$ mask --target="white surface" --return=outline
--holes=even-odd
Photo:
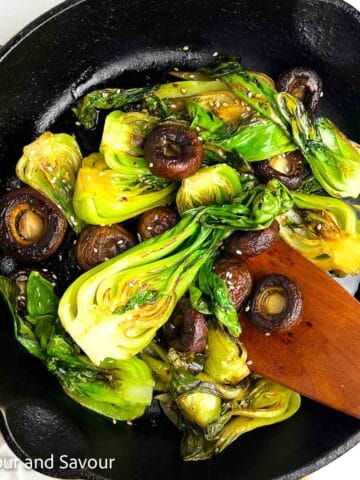
[[[25,25],[47,10],[62,2],[58,0],[0,0],[0,44],[4,44],[7,40]],[[360,480],[360,444],[349,452],[319,471],[311,475],[309,480],[337,480],[341,478],[345,480]],[[34,472],[27,471],[23,466],[19,465],[17,471],[10,471],[0,470],[0,480],[45,480],[49,478]],[[4,464],[4,460],[14,456],[6,445],[2,444],[0,448],[0,464]],[[352,0],[348,2],[360,10],[360,0]],[[0,437],[0,445],[2,441]]]

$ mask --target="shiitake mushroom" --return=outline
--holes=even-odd
[[[286,276],[281,274],[274,273],[263,276],[257,283],[249,301],[248,310],[249,321],[258,329],[264,332],[271,333],[280,333],[290,329],[299,323],[301,317],[303,301],[301,291],[297,283]]]
[[[196,132],[190,130],[182,126],[170,124],[156,126],[146,138],[144,144],[144,153],[147,160],[150,171],[156,175],[172,181],[178,181],[195,173],[200,168],[204,158],[204,150]]]
[[[318,74],[313,69],[302,67],[296,67],[282,73],[279,77],[276,83],[276,87],[280,91],[286,92],[301,100],[305,107],[313,112],[315,112],[320,100],[322,93],[322,81]]]
[[[78,263],[83,270],[88,270],[132,247],[135,243],[132,234],[119,224],[115,224],[107,226],[100,226],[90,225],[84,228],[76,244],[75,251],[75,255]]]
[[[298,189],[304,177],[305,171],[305,163],[303,155],[298,151],[289,152],[275,156],[267,160],[260,161],[253,164],[255,172],[261,182],[265,183],[274,178],[279,180],[288,188],[292,190]]]
[[[227,253],[235,257],[240,257],[243,259],[259,255],[266,250],[278,240],[279,236],[279,225],[275,219],[269,227],[262,230],[245,232],[239,231],[232,234],[224,243],[224,248]]]
[[[67,222],[65,217],[60,211],[55,204],[39,193],[31,188],[23,187],[11,191],[5,195],[0,200],[0,236],[2,247],[5,252],[18,260],[28,262],[34,262],[41,261],[51,256],[59,247],[62,242],[67,229]]]
[[[230,296],[234,305],[237,310],[242,306],[249,295],[251,291],[253,283],[251,273],[245,264],[234,257],[224,257],[218,260],[217,260],[214,266],[214,272],[227,284]]]
[[[179,217],[177,213],[172,209],[168,207],[156,207],[143,213],[139,218],[137,225],[137,232],[139,236],[142,241],[164,233],[165,231],[173,227],[178,223]]]
[[[189,299],[183,296],[179,301],[175,310],[170,320],[164,327],[165,338],[169,346],[180,352],[188,352],[199,353],[204,351],[207,344],[208,330],[205,318],[203,314],[196,311],[192,306]]]

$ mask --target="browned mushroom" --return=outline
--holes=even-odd
[[[75,255],[78,262],[82,269],[88,270],[130,248],[134,245],[133,235],[119,224],[115,224],[108,226],[88,226],[82,231],[75,248]]]
[[[230,296],[234,305],[237,310],[241,307],[250,294],[252,287],[252,276],[246,265],[234,257],[225,257],[215,262],[214,269],[215,273],[227,284]]]
[[[315,112],[320,100],[322,93],[322,81],[318,74],[313,69],[301,67],[296,67],[281,74],[278,79],[276,85],[278,90],[289,93],[300,100],[301,100],[305,107],[309,109],[313,112]]]
[[[302,306],[303,304],[301,291],[298,285],[292,280],[286,276],[281,274],[269,274],[261,278],[257,284],[250,299],[248,315],[251,322],[256,328],[264,332],[273,333],[280,333],[293,327],[298,324],[301,318]]]
[[[271,245],[277,241],[279,237],[279,226],[276,220],[269,227],[262,230],[245,232],[239,231],[233,234],[225,241],[224,245],[225,251],[229,254],[243,259],[256,256],[268,249]]]
[[[170,320],[165,327],[165,336],[169,346],[180,352],[191,352],[198,353],[203,352],[207,344],[208,329],[206,323],[204,315],[196,311],[192,306],[188,298],[182,297],[179,302],[176,309]]]
[[[144,144],[144,151],[150,171],[156,175],[174,181],[178,181],[195,173],[201,166],[204,156],[204,152],[203,147],[196,133],[184,127],[171,124],[156,126],[146,138]]]
[[[156,207],[143,213],[139,218],[137,226],[137,230],[139,237],[140,235],[141,240],[145,240],[161,234],[167,230],[175,226],[179,219],[178,215],[175,211],[170,208],[166,207]]]
[[[304,167],[305,163],[303,155],[298,150],[293,152],[290,152],[280,155],[275,156],[267,160],[256,162],[253,164],[255,172],[260,181],[266,183],[271,179],[276,178],[282,182],[286,187],[293,190],[299,188],[304,176]]]
[[[64,237],[67,227],[67,221],[56,205],[33,189],[24,187],[9,192],[0,199],[0,237],[3,248],[5,252],[19,260],[24,261],[31,262],[44,260],[53,254],[59,247]]]

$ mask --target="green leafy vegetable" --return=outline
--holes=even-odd
[[[174,309],[178,299],[182,296],[194,279],[202,265],[215,251],[222,237],[222,233],[205,228],[201,229],[195,218],[189,217],[182,220],[177,226],[161,235],[146,241],[82,275],[68,288],[60,302],[59,315],[65,328],[95,364],[99,364],[106,354],[116,359],[126,359],[141,351],[152,339],[157,331],[169,318]],[[133,309],[128,309],[131,301],[135,296],[149,291],[162,293],[153,297],[151,302],[134,305]]]
[[[287,243],[325,271],[332,271],[353,274],[360,273],[360,223],[358,219],[356,210],[351,206],[340,200],[329,197],[294,192],[293,196],[296,210],[291,210],[277,218],[280,226],[280,235]]]
[[[217,382],[225,384],[236,385],[247,376],[251,373],[246,364],[246,360],[247,356],[245,348],[239,344],[237,340],[233,339],[222,330],[213,326],[209,326],[208,333],[208,353],[204,369],[204,372]]]
[[[93,154],[84,159],[77,178],[73,200],[74,208],[78,217],[90,224],[101,225],[118,223],[138,215],[147,210],[157,206],[164,205],[173,200],[175,196],[176,184],[167,182],[151,174],[146,167],[128,165],[118,166],[116,171],[108,168],[101,154]]]
[[[190,209],[205,205],[231,203],[234,198],[241,192],[242,188],[239,176],[235,170],[226,164],[219,164],[217,165],[202,168],[193,175],[184,179],[177,193],[176,200],[177,207],[180,213]]]
[[[82,156],[78,145],[74,137],[67,134],[53,134],[50,132],[45,132],[32,143],[24,147],[23,154],[16,166],[16,173],[19,179],[50,199],[54,203],[58,206],[76,232],[80,232],[83,226],[82,222],[77,219],[73,209],[72,200],[76,177],[81,165]]]
[[[243,407],[240,405],[236,408],[231,409],[225,413],[215,422],[213,422],[203,433],[200,429],[190,428],[186,428],[182,442],[181,450],[184,460],[188,461],[205,460],[221,452],[240,436],[254,429],[283,421],[287,419],[296,413],[300,406],[300,395],[288,389],[268,380],[258,378],[249,394],[243,401],[243,405],[249,405],[249,407]]]
[[[119,420],[131,420],[142,415],[147,405],[151,404],[152,396],[153,380],[149,369],[143,361],[135,357],[128,360],[118,361],[107,358],[100,367],[94,366],[86,356],[81,353],[79,348],[65,332],[57,318],[58,299],[54,293],[52,285],[37,272],[32,272],[28,280],[27,291],[28,300],[27,305],[28,314],[25,320],[19,316],[16,305],[17,297],[17,288],[5,277],[0,277],[0,294],[8,305],[14,319],[15,329],[17,339],[29,352],[42,360],[46,365],[49,371],[57,377],[64,390],[69,396],[82,405],[103,415]]]
[[[238,319],[238,315],[232,301],[226,283],[213,270],[213,259],[211,259],[200,269],[198,277],[198,288],[205,296],[205,301],[211,313],[213,313],[219,324],[224,325],[234,337],[238,337],[241,332],[241,326]]]
[[[321,118],[315,123],[310,115],[299,100],[286,93],[279,93],[270,85],[256,74],[246,71],[237,62],[226,62],[218,67],[217,73],[222,72],[220,77],[237,96],[265,118],[271,121],[283,130],[284,134],[288,135],[300,149],[309,163],[314,175],[326,191],[336,197],[358,197],[360,193],[360,146],[346,138],[344,134],[337,129],[333,123],[326,119]]]
[[[96,126],[98,115],[98,110],[120,109],[142,101],[151,89],[151,87],[144,87],[125,90],[117,88],[110,88],[91,92],[85,96],[73,107],[73,111],[77,118],[77,119],[85,128],[90,129]]]
[[[119,111],[115,111],[106,116],[106,118],[100,148],[100,152],[103,154],[105,162],[109,168],[123,172],[125,167],[131,167],[134,173],[137,172],[139,177],[145,177],[150,175],[145,159],[143,157],[143,152],[142,147],[145,137],[154,126],[158,119],[141,112],[130,112],[126,113]]]

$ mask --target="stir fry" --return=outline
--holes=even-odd
[[[174,70],[175,82],[129,89],[111,88],[90,92],[73,107],[74,120],[84,132],[94,129],[102,134],[98,150],[83,158],[81,142],[69,133],[44,133],[25,148],[15,170],[21,185],[0,197],[0,232],[3,254],[1,265],[0,292],[13,317],[16,338],[30,354],[38,358],[58,380],[67,395],[85,407],[116,421],[132,421],[146,414],[149,406],[156,401],[166,416],[183,433],[181,452],[184,460],[205,460],[222,451],[241,435],[253,429],[286,420],[300,409],[300,395],[252,372],[245,345],[241,341],[240,312],[245,312],[253,326],[266,334],[281,334],[300,323],[304,299],[299,286],[289,277],[271,271],[255,283],[245,259],[259,255],[281,239],[325,271],[341,276],[360,273],[360,225],[355,208],[345,201],[348,197],[357,198],[360,192],[360,146],[346,137],[329,119],[313,117],[322,96],[322,81],[314,70],[298,67],[282,74],[276,83],[265,74],[246,70],[237,59],[223,59],[213,65],[194,72]]]

